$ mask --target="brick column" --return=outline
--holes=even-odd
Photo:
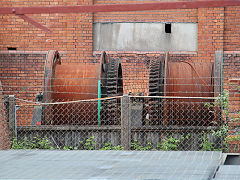
[[[11,148],[10,135],[10,134],[7,121],[7,116],[4,104],[4,97],[2,93],[3,92],[2,89],[1,80],[0,83],[0,150],[6,149],[10,149]]]
[[[230,79],[229,82],[229,135],[231,139],[230,138],[229,145],[229,152],[234,153],[240,153],[240,78],[236,78],[234,79]]]

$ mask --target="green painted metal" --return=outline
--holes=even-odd
[[[100,113],[101,109],[101,100],[98,100],[98,125],[101,125]],[[99,78],[98,83],[98,98],[101,98],[101,81]]]

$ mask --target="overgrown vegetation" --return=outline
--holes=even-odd
[[[51,143],[47,138],[47,137],[42,138],[38,137],[34,137],[32,138],[34,139],[30,140],[26,138],[25,138],[22,140],[18,140],[15,138],[13,139],[12,148],[13,149],[54,149],[54,148],[51,144]]]
[[[86,139],[85,143],[82,141],[80,141],[80,144],[83,144],[84,150],[94,150],[96,146],[96,141],[95,143],[94,138],[96,137],[92,136],[91,137]]]
[[[83,141],[79,141],[79,146],[75,147],[71,146],[64,146],[60,148],[60,147],[55,148],[52,144],[48,139],[47,137],[42,138],[38,137],[35,137],[31,140],[25,138],[22,140],[18,140],[18,142],[15,138],[13,141],[12,149],[51,149],[74,150],[98,150],[96,149],[103,150],[124,150],[124,148],[120,145],[114,146],[110,143],[108,142],[104,144],[104,146],[97,148],[96,142],[94,136],[90,136],[92,137],[87,138]],[[182,147],[179,145],[183,144],[183,141],[189,140],[189,139],[191,135],[190,133],[185,136],[181,136],[177,138],[170,136],[166,136],[166,137],[162,139],[160,143],[154,146],[151,142],[146,143],[145,147],[142,143],[141,143],[136,140],[134,140],[131,144],[130,149],[132,150],[143,151],[152,151],[156,150],[161,151],[176,151],[181,150]],[[227,144],[229,140],[240,140],[240,135],[234,137],[230,137],[228,136],[226,140],[222,146],[222,148],[215,148],[214,143],[210,141],[207,135],[203,134],[201,138],[200,150],[203,151],[216,151],[227,150]],[[221,138],[219,139],[226,137],[228,128],[226,126],[222,126],[218,131],[213,131],[213,129],[211,134],[212,138]]]
[[[124,150],[124,149],[121,145],[113,146],[112,147],[111,143],[105,143],[105,145],[99,150]]]
[[[207,103],[203,104],[206,105],[204,106],[210,109],[211,108],[215,107],[220,106],[222,107],[224,111],[223,112],[225,116],[228,116],[229,112],[228,110],[229,108],[229,91],[225,90],[224,90],[222,94],[218,94],[220,95],[218,96],[216,101],[212,103]]]
[[[174,151],[181,150],[180,145],[185,140],[189,139],[191,135],[189,134],[185,135],[187,136],[180,136],[179,138],[175,138],[171,136],[168,136],[162,139],[160,143],[154,148],[151,142],[149,142],[145,145],[147,146],[143,146],[136,140],[134,140],[131,144],[131,150],[143,150],[145,151],[150,150],[155,151],[153,150],[164,151]]]

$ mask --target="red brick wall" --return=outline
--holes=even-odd
[[[15,47],[19,50],[46,50],[55,49],[63,53],[62,63],[88,62],[92,61],[97,57],[93,57],[93,51],[92,47],[93,41],[93,36],[92,32],[93,26],[93,22],[185,22],[198,23],[198,51],[193,55],[183,55],[178,57],[174,56],[170,59],[177,60],[181,57],[181,60],[189,60],[203,62],[214,62],[215,50],[238,50],[240,47],[240,30],[239,26],[240,14],[240,7],[228,7],[224,8],[214,8],[184,9],[157,11],[117,12],[105,13],[62,14],[50,14],[28,15],[52,30],[52,34],[48,34],[28,23],[16,16],[12,15],[8,15],[0,16],[2,24],[0,27],[0,36],[2,41],[0,44],[0,50],[5,50],[9,47]],[[30,0],[24,1],[11,0],[1,2],[2,7],[15,6],[41,6],[52,5],[56,6],[61,5],[78,5],[101,4],[107,4],[155,2],[157,1],[141,1],[137,0],[133,1],[128,0],[124,1],[110,0],[98,0],[62,1],[58,0],[38,1]],[[139,69],[143,68],[147,70],[145,63],[141,64],[141,59],[147,59],[156,55],[146,52],[140,55],[135,52],[127,52],[116,55],[111,55],[122,59],[124,65],[127,58],[129,62],[125,67],[130,66],[135,67],[136,61],[139,61]],[[224,77],[231,75],[231,71],[236,68],[235,64],[226,59],[225,63],[226,69],[224,73]],[[144,78],[147,71],[141,70],[145,73],[137,75]],[[10,77],[15,72],[8,72]],[[135,74],[139,73],[136,70]],[[27,65],[25,70],[27,71]]]
[[[225,8],[224,25],[224,50],[233,51],[240,51],[240,7],[238,6],[234,7],[227,7]]]
[[[7,52],[0,52],[0,80],[2,83],[3,95],[15,95],[16,98],[20,98],[25,100],[34,101],[36,94],[43,91],[44,71],[44,66],[47,54],[47,52],[26,52],[28,51],[23,52],[19,51]],[[33,106],[20,106],[20,108],[17,112],[17,121],[18,125],[29,125],[32,118],[33,112]],[[16,100],[16,104],[20,105],[24,103],[23,101]],[[1,98],[0,103],[1,105]],[[0,144],[1,147],[1,141]],[[1,114],[0,117],[1,119]]]
[[[0,51],[0,78],[3,87],[4,95],[14,95],[19,98],[31,100],[34,100],[36,94],[40,91],[42,91],[43,86],[44,66],[45,61],[47,52],[15,52],[9,53]]]
[[[203,62],[214,62],[215,51],[218,50],[223,50],[223,38],[224,18],[224,8],[201,8],[199,9],[198,10],[198,61]]]
[[[238,78],[240,77],[240,52],[236,53],[231,53],[233,52],[227,53],[227,51],[224,55],[223,60],[223,87],[224,89],[228,89],[230,88],[229,83],[229,79]]]
[[[180,9],[175,9],[177,10],[172,10],[152,11],[146,11],[126,12],[122,12],[94,13],[94,22],[197,22],[197,19],[198,13],[197,9],[184,9],[186,10]],[[157,2],[155,1],[130,1],[102,0],[95,0],[93,4],[111,4],[132,3],[136,3],[153,2]]]
[[[198,23],[198,56],[192,60],[203,62],[204,61],[214,61],[214,52],[217,50],[239,50],[240,32],[239,23],[240,25],[240,7],[227,7],[225,8],[214,8],[184,9],[158,11],[126,12],[97,13],[69,14],[52,14],[30,15],[29,16],[51,29],[54,33],[48,34],[28,23],[23,21],[21,18],[13,15],[8,15],[0,16],[1,25],[0,30],[0,35],[2,42],[0,45],[0,50],[5,50],[9,47],[17,47],[18,50],[47,50],[54,49],[66,52],[65,56],[62,60],[63,63],[87,62],[92,61],[92,46],[93,42],[92,33],[93,22],[185,22]],[[62,1],[58,0],[38,1],[30,0],[26,1],[10,0],[8,1],[1,2],[3,7],[14,6],[26,6],[69,5],[109,4],[147,2],[157,2],[155,1],[134,1],[98,0]]]
[[[229,145],[229,152],[236,153],[240,153],[240,79],[238,78],[234,78],[229,80],[229,122],[229,132],[230,136]]]
[[[0,83],[0,150],[7,149],[9,149],[11,145],[10,140],[10,134],[7,121],[7,115],[8,115],[5,108],[4,101],[4,95],[3,95],[1,80]]]
[[[229,152],[236,153],[236,152],[240,152],[240,78],[240,52],[234,52],[236,53],[229,52],[225,52],[223,59],[223,88],[229,91],[229,120],[229,139],[230,137],[229,144]]]
[[[92,13],[86,13],[82,14],[45,14],[27,15],[53,31],[51,34],[46,33],[43,31],[26,22],[17,16],[13,15],[8,15],[0,16],[0,37],[1,41],[0,46],[0,50],[7,50],[7,47],[15,47],[19,50],[31,50],[38,51],[55,49],[66,52],[65,58],[62,58],[62,62],[89,62],[92,58],[92,24],[93,18]],[[32,6],[44,6],[51,5],[55,6],[66,5],[87,5],[92,4],[92,0],[83,0],[75,1],[69,0],[65,1],[59,0],[39,1],[31,0],[24,1],[12,0],[2,2],[2,7],[17,6],[25,6],[23,7]]]

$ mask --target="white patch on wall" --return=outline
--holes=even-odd
[[[198,27],[196,23],[171,23],[171,33],[166,33],[166,27],[165,23],[94,23],[94,51],[105,50],[132,51],[197,51],[197,27]]]

